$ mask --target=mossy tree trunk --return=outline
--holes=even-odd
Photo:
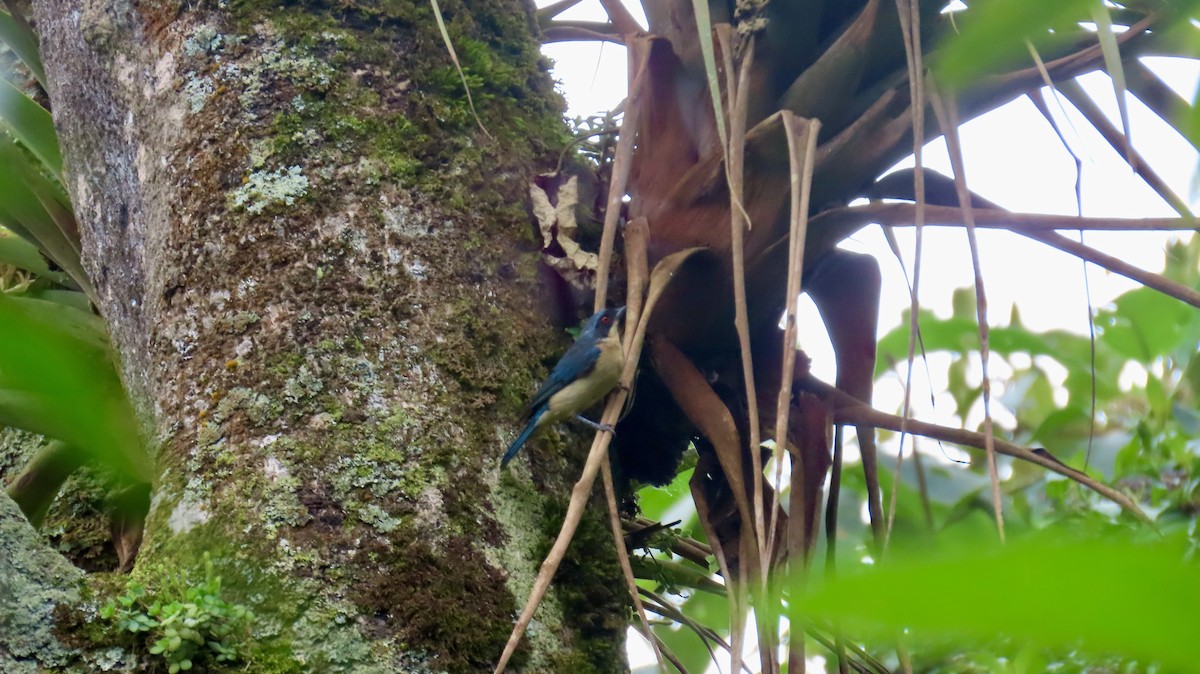
[[[496,460],[543,365],[565,345],[538,310],[537,253],[524,207],[527,179],[553,162],[564,141],[560,102],[539,59],[529,7],[511,0],[441,3],[486,133],[476,123],[426,1],[380,3],[122,2],[44,0],[33,3],[72,195],[83,230],[85,263],[96,284],[126,381],[157,452],[158,479],[134,576],[151,586],[159,573],[201,568],[206,553],[224,580],[223,593],[255,611],[250,671],[485,671],[499,654],[558,518],[581,455],[577,442],[547,440],[512,472],[498,473]],[[625,595],[598,512],[590,528],[517,662],[521,671],[624,671]]]

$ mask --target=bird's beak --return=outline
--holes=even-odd
[[[616,319],[616,324],[623,320],[626,311],[626,307],[622,306],[617,310]]]

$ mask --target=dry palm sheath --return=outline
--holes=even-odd
[[[612,430],[577,415],[605,396],[619,381],[623,363],[623,353],[617,326],[624,314],[624,307],[601,310],[589,318],[575,342],[562,357],[531,400],[526,414],[527,424],[507,450],[501,461],[501,468],[512,459],[537,428],[544,424],[560,421],[572,416],[600,430]]]

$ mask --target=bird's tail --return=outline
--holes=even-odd
[[[508,448],[500,463],[501,469],[514,457],[536,429],[541,418],[546,411],[544,406],[532,413],[527,424],[521,433]]]

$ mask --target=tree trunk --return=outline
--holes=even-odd
[[[538,309],[537,255],[524,206],[527,180],[554,161],[565,140],[560,101],[540,60],[529,6],[510,0],[443,3],[442,9],[486,133],[479,129],[427,2],[289,4],[62,1],[36,1],[35,15],[89,273],[96,284],[126,381],[157,453],[157,483],[134,576],[150,584],[166,570],[197,569],[208,554],[231,597],[255,611],[250,671],[485,671],[497,658],[563,510],[564,497],[583,457],[578,443],[550,434],[512,470],[500,473],[496,463],[527,395],[565,341],[547,326]],[[627,598],[599,510],[575,540],[575,550],[517,661],[517,670],[535,672],[622,671]]]

